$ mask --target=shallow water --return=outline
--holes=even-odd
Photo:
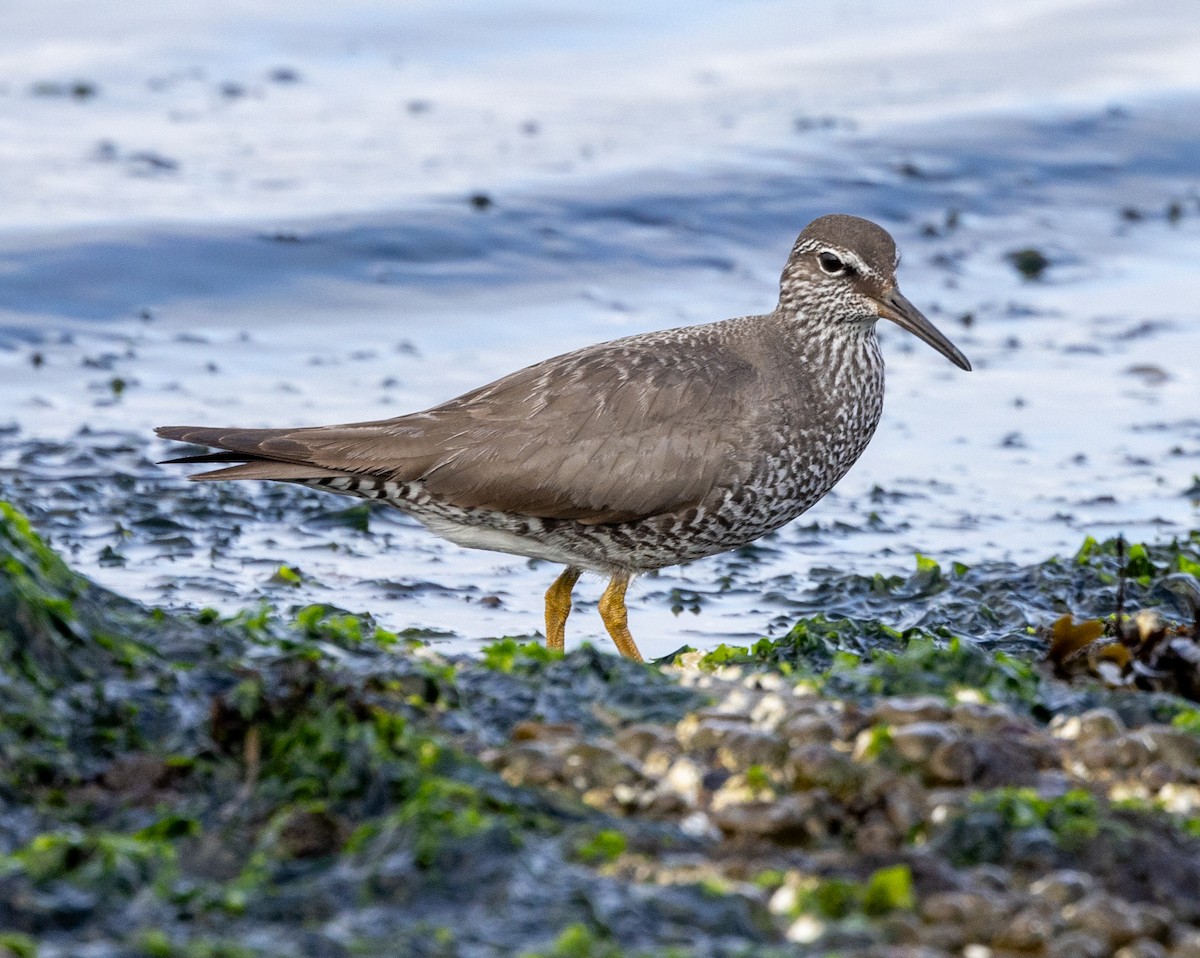
[[[842,24],[889,43],[897,64],[881,67],[870,42],[842,43],[832,14],[813,12],[812,45],[777,35],[783,4],[759,3],[648,18],[631,5],[587,16],[569,4],[521,7],[525,18],[497,20],[486,7],[314,10],[286,29],[256,9],[201,14],[186,45],[153,16],[121,40],[69,36],[45,14],[22,13],[26,47],[0,46],[10,77],[0,112],[26,132],[5,154],[0,201],[0,492],[31,512],[80,567],[117,590],[149,601],[237,608],[261,595],[281,604],[319,600],[374,612],[389,628],[420,630],[455,650],[540,628],[540,599],[554,568],[443,544],[398,513],[338,514],[358,503],[287,488],[194,488],[152,462],[170,451],[148,433],[163,422],[291,425],[382,417],[428,406],[526,363],[606,337],[770,309],[794,233],[814,215],[839,209],[876,218],[898,237],[903,288],[973,360],[966,375],[897,329],[882,329],[889,379],[886,416],[871,447],[838,489],[798,522],[747,551],[641,579],[631,594],[632,627],[647,654],[752,638],[784,627],[814,568],[903,573],[918,550],[944,562],[1031,561],[1073,552],[1085,535],[1164,539],[1200,525],[1200,330],[1195,303],[1200,282],[1200,83],[1169,4],[1016,4],[1004,19],[984,24],[935,3],[923,21],[898,24],[888,5],[850,4]],[[600,638],[596,581],[584,580],[567,639]],[[1025,280],[1006,256],[1032,246],[1051,260],[1041,279]],[[94,81],[96,96],[32,94],[34,82]],[[249,19],[260,29],[256,43],[220,44]],[[281,563],[301,568],[300,586],[270,581]],[[450,20],[467,24],[461,44],[446,43]],[[652,62],[649,74],[616,67]]]

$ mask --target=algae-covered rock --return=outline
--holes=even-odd
[[[623,760],[602,738],[626,723],[676,720],[704,697],[660,675],[585,649],[565,658],[503,644],[485,663],[450,663],[358,616],[327,606],[309,606],[288,617],[257,609],[224,619],[211,612],[166,613],[120,599],[70,569],[7,504],[0,516],[0,926],[17,941],[36,940],[42,956],[71,955],[86,942],[89,953],[327,955],[375,953],[502,956],[555,947],[563,926],[579,926],[600,941],[652,947],[692,926],[743,948],[778,938],[741,896],[714,905],[700,885],[652,889],[600,875],[604,862],[580,857],[581,833],[621,835],[606,815],[563,793],[515,787],[471,756],[508,740],[511,729],[540,717],[572,725],[601,740],[577,740],[562,758],[602,788],[619,781]],[[672,828],[672,844],[693,848],[694,840]]]
[[[112,660],[93,639],[96,620],[91,583],[73,572],[35,535],[28,521],[8,503],[0,502],[0,621],[0,668],[10,675],[20,675],[48,689],[105,668]]]
[[[585,647],[566,656],[505,638],[476,658],[447,659],[346,610],[316,604],[282,615],[266,607],[231,615],[149,610],[113,595],[67,567],[13,508],[0,508],[0,949],[57,958],[80,954],[297,957],[384,954],[493,958],[509,955],[713,958],[790,955],[955,955],[972,946],[994,953],[1174,953],[1200,931],[1200,712],[1179,696],[1058,678],[1014,642],[990,649],[946,624],[895,629],[863,616],[813,614],[778,641],[682,656],[677,667],[641,666]],[[864,589],[945,617],[981,585],[965,571],[933,575],[926,562],[921,585],[827,580],[830,603]],[[1092,607],[1114,600],[1118,559],[1099,545],[1073,568],[1114,589]],[[1124,595],[1144,597],[1169,561],[1150,549]],[[1052,591],[1025,608],[1050,608],[1074,571],[1054,563]]]

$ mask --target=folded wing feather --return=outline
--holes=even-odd
[[[428,493],[455,505],[551,519],[569,519],[592,524],[619,522],[679,511],[702,503],[715,488],[735,485],[743,461],[734,453],[745,437],[747,404],[761,402],[754,368],[735,353],[684,341],[666,351],[631,348],[633,339],[593,347],[532,366],[424,412],[378,421],[299,429],[232,429],[201,427],[163,427],[157,431],[162,437],[214,447],[227,451],[180,461],[241,463],[192,478],[304,480],[350,475],[405,482],[420,481]]]

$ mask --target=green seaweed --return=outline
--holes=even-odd
[[[864,927],[870,919],[877,919],[899,911],[912,911],[916,906],[916,896],[911,870],[908,865],[900,863],[876,869],[864,879],[842,876],[802,877],[793,888],[795,897],[787,913],[791,917],[809,916],[832,924],[823,931],[826,936],[840,931]],[[787,884],[787,876],[781,873],[768,876],[771,882],[764,887],[778,887]]]
[[[341,647],[355,647],[367,642],[383,648],[394,646],[399,640],[396,634],[380,627],[368,616],[356,615],[326,604],[311,604],[294,613],[293,626],[307,638],[329,641]]]
[[[511,638],[503,638],[484,647],[482,651],[482,662],[488,668],[498,671],[508,673],[537,667],[562,658],[562,652],[549,649],[543,644],[535,641],[523,643]]]
[[[624,834],[612,829],[605,829],[596,833],[587,841],[579,845],[576,851],[577,856],[584,862],[594,863],[613,862],[625,852],[627,845],[627,840]]]
[[[1097,843],[1113,849],[1127,843],[1134,830],[1115,814],[1111,806],[1084,790],[1074,789],[1058,796],[1044,796],[1029,788],[1005,787],[974,794],[966,806],[948,820],[934,841],[960,866],[994,863],[1053,863],[1062,855],[1065,861]]]
[[[38,952],[37,942],[33,937],[20,932],[0,931],[0,958],[37,958]]]
[[[0,874],[21,874],[38,887],[62,880],[70,880],[73,884],[109,895],[127,895],[152,882],[165,879],[175,868],[176,854],[170,842],[161,838],[72,829],[38,835],[22,848],[0,858]]]

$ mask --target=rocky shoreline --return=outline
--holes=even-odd
[[[433,646],[399,639],[366,617],[318,604],[287,614],[255,608],[235,616],[147,609],[107,592],[67,567],[12,507],[0,508],[0,957],[157,956],[627,956],[1200,956],[1200,710],[1189,696],[1196,627],[1168,604],[1162,583],[1200,570],[1200,538],[1125,553],[1112,543],[1091,543],[1073,560],[1015,577],[1042,590],[1045,609],[1086,617],[1028,622],[1007,641],[972,642],[971,621],[1001,614],[971,571],[925,565],[906,583],[825,577],[827,607],[847,593],[946,590],[965,626],[896,630],[876,621],[808,616],[783,638],[639,667],[586,646],[563,657],[506,638],[474,658],[440,656]],[[1118,601],[1130,612],[1162,605],[1154,621],[1114,616]]]

